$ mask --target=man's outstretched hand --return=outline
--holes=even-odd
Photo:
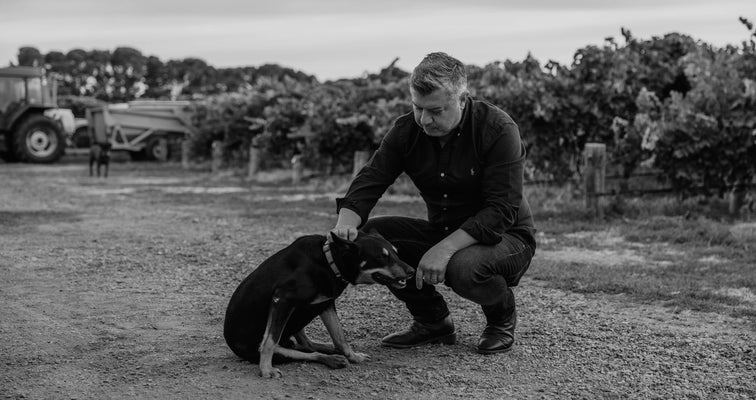
[[[415,276],[416,286],[418,290],[422,288],[423,282],[434,285],[445,282],[445,274],[448,263],[455,251],[455,249],[446,246],[443,241],[428,249],[421,259],[418,265]]]

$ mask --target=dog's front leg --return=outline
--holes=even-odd
[[[278,343],[288,320],[295,308],[286,300],[274,293],[271,303],[270,309],[265,332],[259,348],[260,357],[259,362],[260,373],[262,377],[269,378],[275,378],[283,376],[280,370],[272,367],[272,358],[278,346]]]
[[[294,335],[297,341],[299,351],[300,350],[310,352],[316,352],[326,354],[335,354],[337,351],[332,344],[328,344],[316,342],[311,341],[307,336],[304,329],[303,329]]]
[[[320,316],[333,341],[335,348],[351,362],[360,363],[370,358],[368,354],[354,352],[347,341],[343,331],[342,326],[338,318],[334,304],[332,303]]]

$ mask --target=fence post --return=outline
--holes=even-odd
[[[213,141],[211,147],[212,151],[211,172],[215,173],[219,172],[221,168],[223,159],[222,160],[223,155],[222,142],[218,140]]]
[[[189,155],[190,151],[190,141],[186,138],[183,139],[181,143],[181,164],[183,169],[189,169],[190,167]]]
[[[585,172],[584,176],[585,182],[585,198],[587,210],[592,212],[594,216],[600,219],[604,218],[603,209],[601,205],[600,196],[605,190],[606,162],[606,145],[601,143],[586,143],[584,150],[584,160]]]
[[[248,174],[247,177],[248,180],[255,180],[261,163],[260,154],[260,149],[254,145],[250,145],[249,152]]]
[[[303,157],[301,154],[298,154],[293,156],[291,161],[292,165],[292,184],[296,185],[300,183],[303,175],[304,168]]]
[[[368,161],[371,155],[369,151],[355,151],[354,154],[353,164],[353,168],[352,177],[356,176],[362,168]]]
[[[740,210],[744,204],[745,197],[746,191],[746,186],[743,181],[739,180],[734,184],[729,196],[729,212],[730,216],[735,217],[740,217]]]

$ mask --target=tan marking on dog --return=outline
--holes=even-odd
[[[329,297],[321,294],[318,294],[310,303],[311,305],[323,303],[334,299],[333,297]]]

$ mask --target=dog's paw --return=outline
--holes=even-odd
[[[338,369],[347,367],[349,364],[347,358],[341,355],[325,355],[322,360],[324,364],[333,369]]]
[[[358,353],[356,352],[348,356],[348,360],[353,363],[361,363],[370,359],[370,355],[363,353]]]
[[[282,372],[277,368],[271,368],[269,369],[261,370],[260,373],[261,377],[266,378],[281,378],[282,376]]]

